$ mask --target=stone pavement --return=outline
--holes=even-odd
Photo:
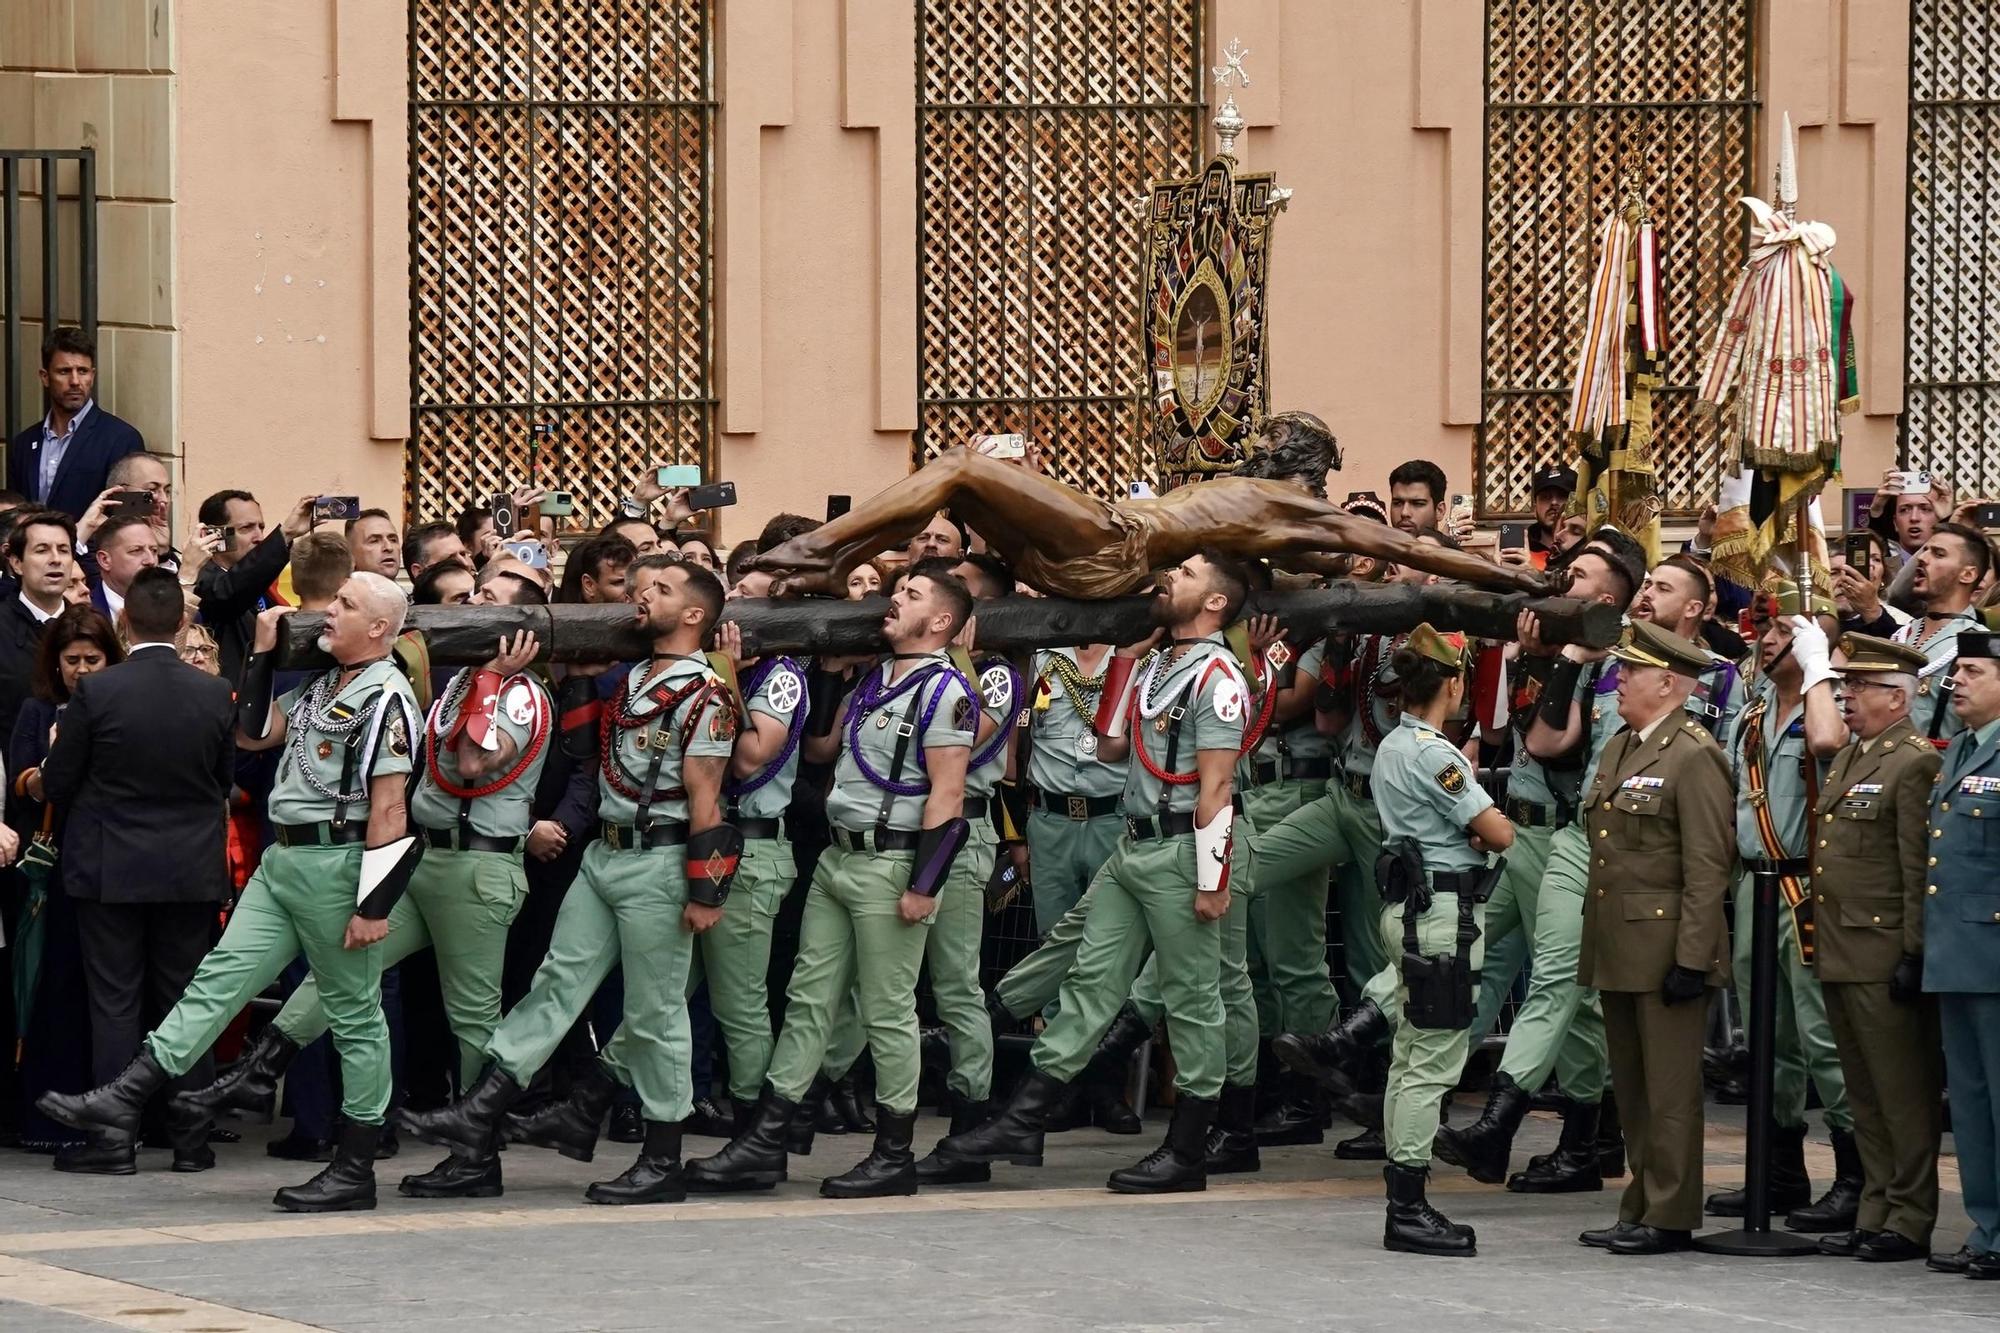
[[[397,1197],[394,1181],[440,1155],[418,1144],[381,1166],[382,1206],[370,1213],[298,1218],[269,1208],[270,1191],[312,1173],[262,1154],[269,1128],[248,1126],[245,1144],[219,1147],[220,1169],[191,1177],[169,1174],[165,1152],[144,1152],[136,1178],[60,1176],[42,1158],[0,1152],[0,1331],[62,1333],[107,1326],[181,1333],[325,1328],[351,1333],[439,1333],[737,1326],[890,1329],[1268,1329],[1685,1330],[1717,1328],[1932,1333],[2000,1327],[2000,1285],[1845,1260],[1620,1259],[1576,1246],[1575,1232],[1611,1219],[1615,1194],[1528,1199],[1476,1184],[1440,1164],[1433,1190],[1450,1215],[1479,1228],[1480,1256],[1468,1260],[1424,1259],[1382,1251],[1380,1165],[1337,1161],[1326,1146],[1267,1150],[1261,1174],[1220,1178],[1207,1194],[1136,1200],[1103,1191],[1103,1175],[1157,1143],[1165,1121],[1155,1112],[1144,1140],[1087,1132],[1052,1137],[1044,1169],[996,1168],[993,1186],[928,1191],[911,1199],[837,1203],[816,1196],[818,1177],[844,1169],[867,1150],[858,1137],[823,1137],[778,1191],[664,1207],[605,1209],[581,1203],[582,1186],[623,1169],[636,1149],[607,1143],[589,1166],[521,1147],[506,1153],[507,1195],[459,1205]],[[1709,1177],[1720,1185],[1740,1172],[1740,1111],[1711,1107]],[[1553,1146],[1557,1123],[1537,1115],[1523,1133],[1516,1159]],[[1955,1248],[1965,1231],[1959,1197],[1948,1192],[1938,1244]],[[1831,1169],[1822,1136],[1812,1162],[1817,1182]],[[936,1138],[944,1121],[926,1116],[919,1137]]]

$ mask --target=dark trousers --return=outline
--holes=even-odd
[[[217,903],[109,903],[78,899],[74,902],[90,1010],[93,1082],[100,1085],[114,1079],[136,1055],[150,1016],[157,1018],[170,1012],[217,936]],[[207,1053],[175,1086],[200,1087],[214,1080],[212,1055]]]

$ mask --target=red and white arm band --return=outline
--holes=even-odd
[[[455,744],[462,734],[482,749],[493,750],[499,744],[494,727],[498,712],[500,695],[505,682],[500,673],[481,667],[474,672],[455,719],[444,741],[448,745]]]
[[[1125,735],[1129,703],[1134,686],[1137,659],[1114,654],[1106,664],[1104,684],[1094,722],[1094,730],[1103,737],[1114,739]]]
[[[1233,804],[1224,804],[1206,825],[1198,825],[1195,830],[1197,889],[1204,893],[1219,891],[1228,888],[1234,813]]]

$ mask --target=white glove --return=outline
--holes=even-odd
[[[1786,617],[1784,622],[1792,634],[1791,652],[1800,665],[1802,676],[1802,691],[1808,691],[1816,685],[1836,678],[1830,662],[1831,646],[1824,631],[1815,620],[1797,615]]]

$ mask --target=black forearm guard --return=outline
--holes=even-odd
[[[685,864],[689,902],[718,908],[725,903],[738,870],[745,840],[737,826],[724,823],[691,834],[686,847]]]
[[[565,677],[557,692],[562,751],[572,760],[587,761],[597,757],[602,702],[597,696],[595,677],[577,675]]]
[[[1538,715],[1541,721],[1558,730],[1565,730],[1569,725],[1577,685],[1582,673],[1582,664],[1562,656],[1557,659],[1550,671],[1540,697]]]
[[[237,725],[244,735],[255,740],[262,740],[269,734],[275,675],[275,651],[252,654],[245,662],[242,681],[237,697]]]
[[[943,887],[957,855],[970,838],[970,825],[963,817],[956,817],[934,828],[923,829],[919,835],[909,892],[925,897],[935,897]]]

